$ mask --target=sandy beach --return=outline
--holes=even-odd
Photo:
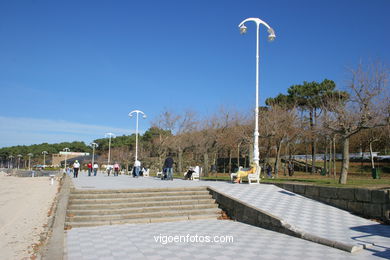
[[[33,252],[33,244],[39,243],[40,235],[44,230],[44,225],[46,225],[48,220],[48,212],[55,197],[58,183],[55,181],[54,185],[50,185],[49,177],[38,177],[34,178],[28,177],[19,177],[7,176],[0,171],[0,259],[29,259]]]

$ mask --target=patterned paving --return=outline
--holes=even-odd
[[[110,177],[101,175],[96,177],[82,176],[78,179],[73,180],[75,187],[83,189],[119,189],[142,188],[172,187],[195,186],[211,186],[219,191],[229,195],[258,208],[266,211],[284,220],[298,230],[311,234],[335,241],[353,245],[374,245],[369,249],[356,254],[365,254],[370,251],[372,256],[375,255],[390,259],[390,226],[380,225],[375,222],[358,217],[347,212],[284,190],[272,185],[264,185],[232,184],[224,182],[196,181],[185,181],[176,179],[173,181],[164,181],[154,178],[133,178],[128,176]],[[297,238],[288,237],[284,239],[292,239],[287,243],[300,243],[304,240],[297,239],[301,242],[293,242]],[[315,243],[304,241],[309,244],[314,246]],[[331,249],[336,251],[341,253],[341,250]],[[114,227],[105,227],[109,229]],[[321,245],[315,244],[316,247]]]
[[[381,259],[382,255],[366,251],[353,254],[336,249],[278,233],[232,221],[211,220],[130,225],[105,226],[86,228],[76,228],[68,231],[67,240],[67,256],[68,260],[107,259],[190,259],[214,259],[218,260],[227,259],[330,259]],[[211,242],[216,235],[218,238],[228,236],[234,238],[224,243],[200,243],[202,237],[206,240],[205,236],[209,236]],[[169,236],[178,236],[177,242],[167,243]],[[198,244],[195,240],[198,235]],[[183,241],[179,241],[181,235]]]

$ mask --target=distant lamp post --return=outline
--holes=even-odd
[[[129,113],[129,117],[132,117],[135,112],[136,114],[136,146],[135,161],[139,160],[138,159],[138,121],[139,113],[141,113],[142,114],[144,119],[146,118],[146,114],[143,112],[139,110],[134,110]]]
[[[8,168],[13,168],[13,161],[12,161],[14,157],[13,155],[9,155]]]
[[[64,148],[63,150],[65,153],[65,163],[64,168],[66,173],[67,159],[67,155],[69,151],[70,153],[70,149],[68,148]]]
[[[29,159],[28,166],[29,170],[31,170],[31,157],[34,155],[31,153],[26,154],[28,155]]]
[[[46,163],[45,156],[49,153],[47,151],[43,151],[42,153],[43,155],[43,167],[47,166],[46,165]]]
[[[109,148],[108,155],[108,159],[107,168],[108,166],[109,164],[110,166],[110,155],[111,157],[110,153],[111,139],[113,137],[115,138],[116,136],[112,133],[107,133],[106,132],[105,137],[109,137]]]
[[[23,156],[20,154],[17,155],[18,159],[18,170],[20,167],[20,161]]]
[[[91,145],[93,149],[92,164],[93,166],[94,164],[94,160],[95,152],[95,148],[99,147],[98,146],[98,144],[94,142],[93,142],[89,145]]]
[[[259,110],[259,74],[259,36],[260,24],[264,25],[268,30],[269,35],[268,36],[269,41],[273,41],[276,37],[274,30],[265,22],[258,18],[248,18],[244,20],[239,24],[240,33],[244,35],[247,31],[247,26],[246,28],[245,23],[251,21],[256,23],[257,27],[256,50],[256,98],[255,115],[255,119],[254,142],[254,156],[253,160],[256,164],[258,167],[259,163],[259,141],[258,143],[259,135],[259,128],[258,124],[259,124],[258,120]]]

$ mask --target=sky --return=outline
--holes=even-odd
[[[326,78],[334,80],[339,88],[344,88],[349,77],[348,69],[356,67],[360,62],[380,61],[389,65],[390,55],[390,0],[276,0],[272,1],[252,0],[184,0],[174,1],[168,0],[124,1],[80,0],[54,1],[28,0],[10,1],[2,0],[0,7],[0,147],[48,142],[79,141],[90,142],[95,139],[104,137],[104,133],[112,132],[117,135],[132,134],[135,130],[135,119],[127,117],[129,112],[136,109],[144,111],[148,118],[139,120],[140,131],[146,131],[163,111],[169,110],[180,114],[187,110],[195,111],[201,118],[218,112],[220,106],[246,113],[253,111],[255,102],[255,78],[256,28],[254,23],[247,23],[248,33],[240,36],[238,25],[244,18],[257,17],[265,21],[275,30],[277,38],[274,42],[268,42],[266,27],[260,27],[260,103],[264,104],[265,99],[285,92],[292,85],[308,81],[321,81]]]

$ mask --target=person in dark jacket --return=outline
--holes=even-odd
[[[167,176],[167,180],[173,180],[173,166],[174,162],[171,156],[169,155],[165,160],[163,168],[164,168],[165,171],[166,169]]]

